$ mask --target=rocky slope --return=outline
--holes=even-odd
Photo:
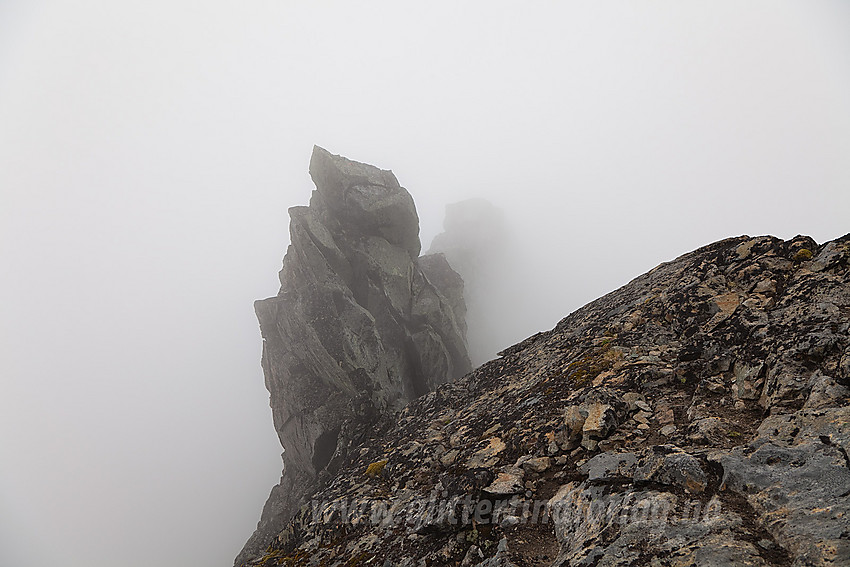
[[[316,490],[316,484],[335,472],[350,445],[358,443],[376,418],[399,411],[409,401],[471,370],[466,348],[463,283],[441,254],[419,258],[418,217],[411,197],[391,172],[348,160],[316,147],[311,157],[310,174],[316,186],[308,206],[290,208],[290,243],[280,274],[281,287],[277,296],[255,303],[263,339],[262,363],[276,430],[282,444],[284,469],[280,484],[274,487],[263,511],[259,526],[236,560],[237,565],[258,554],[289,521],[302,498]]]
[[[266,549],[244,563],[248,565],[458,565],[509,566],[850,565],[850,242],[850,235],[820,246],[809,238],[738,237],[714,243],[656,268],[563,319],[553,330],[530,337],[457,381],[445,384],[410,403],[397,415],[388,414],[342,457],[334,475],[325,477]]]

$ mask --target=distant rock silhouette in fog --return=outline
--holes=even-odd
[[[443,253],[452,267],[462,276],[465,285],[464,294],[468,311],[467,317],[469,353],[473,363],[478,365],[494,357],[497,351],[510,345],[517,338],[511,322],[525,300],[521,274],[514,273],[518,266],[516,249],[504,211],[485,199],[475,198],[447,205],[444,223],[444,231],[433,239],[429,253]]]

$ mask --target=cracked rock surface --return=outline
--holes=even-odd
[[[534,335],[458,380],[439,385],[397,411],[383,411],[370,429],[350,444],[331,475],[320,476],[288,522],[246,565],[513,566],[850,565],[850,409],[850,235],[821,245],[809,238],[737,237],[711,244],[660,266],[567,316],[553,330]]]

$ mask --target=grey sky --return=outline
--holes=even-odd
[[[0,565],[148,566],[229,565],[259,518],[260,508],[281,467],[259,362],[261,344],[251,301],[277,293],[276,274],[288,240],[286,207],[307,203],[311,187],[306,168],[313,143],[350,158],[393,170],[418,204],[425,250],[440,228],[445,203],[483,196],[509,212],[524,264],[505,268],[529,275],[516,296],[528,306],[521,320],[505,320],[519,338],[551,326],[571,310],[674,256],[720,238],[741,234],[810,235],[820,242],[850,233],[850,3],[835,1],[345,3],[268,1],[144,2],[0,0],[0,298]]]

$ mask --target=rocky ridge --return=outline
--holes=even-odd
[[[850,244],[850,235],[819,245],[810,238],[738,237],[714,243],[660,266],[566,317],[553,330],[534,335],[457,381],[447,383],[409,403],[399,414],[386,413],[342,458],[334,475],[324,479],[265,550],[244,562],[248,565],[458,565],[507,566],[850,565]]]
[[[400,411],[409,401],[472,369],[466,350],[463,282],[442,255],[420,256],[418,217],[411,197],[391,172],[344,158],[315,147],[310,162],[310,174],[316,186],[308,206],[290,208],[290,242],[280,274],[281,287],[278,295],[255,303],[263,340],[262,364],[275,426],[284,450],[281,482],[272,489],[256,531],[236,559],[237,566],[258,554],[289,521],[303,499],[337,471],[350,446],[359,444],[377,418]]]

